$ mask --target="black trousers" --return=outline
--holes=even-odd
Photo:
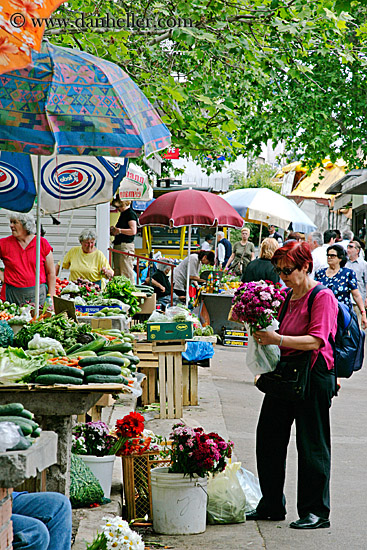
[[[256,450],[258,475],[263,496],[259,503],[257,512],[277,516],[286,513],[283,490],[285,478],[287,447],[290,439],[291,427],[294,421],[296,426],[296,442],[298,454],[298,479],[297,506],[299,517],[302,518],[311,513],[323,518],[328,518],[330,511],[330,499],[329,492],[331,455],[329,411],[335,387],[335,380],[333,372],[328,371],[321,353],[311,371],[310,396],[302,402],[294,403],[265,395],[258,423]]]

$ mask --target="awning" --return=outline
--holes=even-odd
[[[326,190],[329,193],[340,193],[354,195],[367,195],[367,169],[354,169],[346,174],[338,180]]]
[[[300,197],[314,199],[330,199],[334,195],[328,191],[329,187],[334,183],[345,175],[344,167],[336,165],[332,165],[325,168],[319,167],[314,170],[310,176],[306,176],[299,182],[297,186],[290,194],[291,198],[296,196]],[[315,190],[312,188],[317,184],[318,184]]]

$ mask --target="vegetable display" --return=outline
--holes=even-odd
[[[7,322],[3,320],[0,320],[0,346],[4,347],[9,346],[13,344],[14,334],[13,330],[11,328]]]
[[[138,291],[130,280],[124,276],[114,276],[108,283],[104,292],[104,296],[108,298],[122,298],[122,300],[130,306],[130,311],[131,317],[140,311],[139,302],[138,298],[132,294]]]
[[[29,343],[37,333],[42,337],[47,337],[52,338],[60,342],[65,349],[67,349],[76,344],[86,333],[90,332],[90,325],[78,323],[67,317],[66,313],[64,312],[46,319],[27,324],[15,335],[14,340],[15,345],[24,349],[27,349]]]
[[[44,354],[38,357],[29,357],[23,349],[12,347],[0,348],[0,384],[10,384],[14,383],[25,382],[27,377],[46,364],[45,358]]]

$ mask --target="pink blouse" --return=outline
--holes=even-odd
[[[308,313],[308,299],[312,289],[302,297],[297,300],[289,300],[288,307],[280,328],[278,333],[287,336],[299,336],[310,335],[321,339],[322,343],[320,349],[312,351],[311,360],[311,368],[317,360],[318,353],[321,353],[325,360],[329,371],[334,367],[333,349],[328,339],[330,334],[335,337],[337,326],[338,304],[331,290],[327,289],[321,291],[315,296],[311,311],[311,319]],[[286,356],[299,353],[301,351],[286,347],[281,347],[281,355]]]

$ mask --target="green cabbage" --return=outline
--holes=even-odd
[[[21,381],[27,376],[36,370],[46,365],[46,361],[44,356],[36,358],[29,358],[22,348],[17,348],[9,347],[7,348],[0,348],[0,384],[6,385]]]

